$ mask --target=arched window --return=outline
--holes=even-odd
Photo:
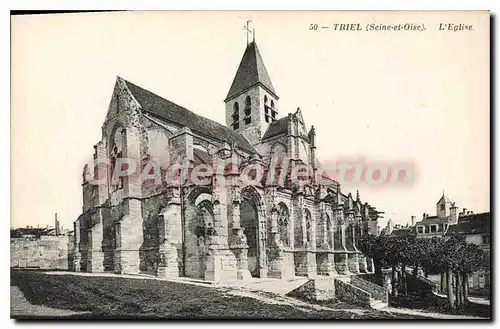
[[[269,100],[267,96],[268,95],[264,95],[264,103],[265,117],[265,121],[268,122],[270,121],[269,104]]]
[[[311,246],[312,244],[312,228],[313,224],[312,221],[312,217],[310,211],[306,209],[305,212],[306,230],[306,236],[307,246]]]
[[[109,178],[111,190],[114,191],[118,189],[123,188],[123,176],[118,177],[118,173],[121,168],[116,168],[116,166],[122,162],[117,159],[123,158],[124,152],[124,130],[120,127],[118,127],[112,136],[111,143],[110,142],[111,147],[109,151],[110,167]]]
[[[271,117],[272,121],[275,121],[276,119],[277,112],[275,108],[275,105],[273,100],[271,100]]]
[[[298,214],[298,220],[294,220],[294,247],[297,248],[303,248],[304,246],[304,235],[302,218],[300,217],[303,215]]]
[[[244,112],[245,116],[244,121],[245,121],[245,125],[249,125],[247,124],[251,123],[251,101],[250,96],[247,96],[245,100],[245,107]]]
[[[232,122],[232,124],[233,130],[237,130],[239,127],[239,106],[238,102],[235,102],[233,105]]]
[[[286,248],[290,246],[289,235],[289,222],[290,218],[289,213],[287,206],[283,203],[280,203],[278,207],[278,230],[280,235],[280,239],[283,244]]]

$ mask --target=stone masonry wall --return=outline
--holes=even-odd
[[[11,258],[10,267],[52,269],[68,270],[68,258],[69,236],[64,235],[62,236],[42,236],[38,238],[32,237],[10,238],[10,244]]]
[[[361,289],[335,278],[335,291],[336,297],[340,300],[355,304],[366,307],[370,307],[370,299],[371,295],[367,292]]]

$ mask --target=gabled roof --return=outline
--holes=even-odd
[[[233,144],[249,153],[257,153],[257,151],[245,137],[239,133],[235,132],[229,128],[212,120],[198,115],[186,109],[130,82],[123,79],[131,93],[141,106],[142,110],[162,119],[172,123],[177,124],[183,127],[188,127],[192,131],[216,140],[226,142],[230,145]]]
[[[247,45],[236,74],[232,84],[226,97],[227,100],[237,95],[254,86],[259,84],[275,97],[278,99],[270,78],[263,61],[255,41]]]
[[[472,214],[460,216],[456,225],[450,225],[446,234],[447,235],[460,235],[483,234],[489,234],[491,230],[491,216],[489,212],[486,213]]]

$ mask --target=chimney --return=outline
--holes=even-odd
[[[57,213],[55,213],[55,234],[56,236],[60,235],[60,229],[58,217]]]
[[[416,216],[411,216],[411,226],[415,226],[415,224]]]

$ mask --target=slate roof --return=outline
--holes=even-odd
[[[10,232],[11,238],[15,238],[20,237],[27,235],[39,236],[44,235],[51,235],[55,232],[55,228],[36,228],[29,227],[25,228],[19,228],[11,229]]]
[[[144,111],[169,122],[191,129],[192,131],[216,140],[226,142],[230,145],[234,144],[238,147],[250,153],[258,153],[248,140],[242,135],[221,124],[209,119],[196,114],[183,107],[178,105],[163,98],[126,80],[123,79],[131,93],[141,106]]]
[[[429,216],[424,219],[420,221],[415,224],[416,226],[421,225],[426,225],[437,224],[448,223],[449,219],[450,216],[446,217],[440,218],[437,216]]]
[[[227,100],[256,85],[259,84],[278,99],[270,78],[259,51],[255,42],[251,42],[247,47],[244,53],[237,71],[232,84],[226,97]]]
[[[460,216],[458,220],[457,224],[449,226],[448,230],[446,235],[460,235],[483,234],[490,234],[491,228],[491,216],[489,212],[486,213],[472,214]]]
[[[265,133],[262,139],[262,140],[285,133],[287,133],[288,129],[289,116],[285,116],[269,124],[268,128]]]
[[[197,163],[210,164],[212,164],[212,157],[205,151],[195,148],[194,147],[193,152],[194,156]]]

